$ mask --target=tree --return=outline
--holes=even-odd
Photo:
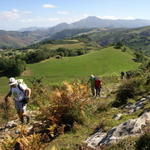
[[[12,59],[5,58],[4,57],[2,61],[0,61],[0,73],[1,73],[0,75],[2,76],[13,77],[11,76],[15,77],[20,75],[26,68],[26,63],[23,61],[19,59],[11,58]]]

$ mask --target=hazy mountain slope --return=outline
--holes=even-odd
[[[16,48],[26,46],[31,44],[36,41],[40,41],[38,40],[40,39],[44,36],[43,35],[39,33],[29,32],[25,32],[9,31],[0,31],[0,48],[7,47]]]
[[[50,39],[54,39],[55,40],[59,39],[70,38],[78,34],[85,33],[86,33],[93,30],[94,29],[88,28],[84,28],[82,29],[67,29],[56,33],[49,38]]]
[[[111,29],[118,28],[135,28],[150,25],[150,21],[148,20],[142,20],[138,19],[134,20],[110,20],[102,19],[95,17],[88,17],[86,18],[81,20],[73,23],[72,24],[62,23],[50,28],[46,28],[42,29],[42,28],[37,30],[33,30],[33,28],[29,29],[32,31],[26,31],[22,32],[16,31],[0,31],[0,48],[7,47],[19,48],[20,47],[27,46],[34,43],[53,36],[53,38],[62,38],[64,34],[59,33],[57,32],[60,32],[64,30],[68,30],[68,31],[69,32],[65,34],[67,38],[68,36],[67,34],[69,34],[69,38],[72,34],[68,33],[71,32],[69,31],[71,29],[75,30],[76,28],[78,33],[79,31],[79,29],[90,28],[107,28]],[[53,35],[57,33],[59,34],[55,35]]]
[[[146,26],[150,25],[150,21],[148,20],[134,19],[136,20],[113,20],[105,19],[101,19],[97,17],[91,16],[71,24],[69,25],[73,28],[89,27],[94,28],[96,27],[101,28],[135,28],[139,27]]]
[[[121,42],[126,45],[132,48],[137,50],[141,50],[145,52],[146,54],[150,54],[150,50],[149,52],[150,46],[150,26],[145,27],[133,29],[118,29],[102,30],[98,30],[95,32],[87,34],[83,34],[77,38],[81,38],[90,39],[93,41],[96,41],[99,45],[104,46],[119,42]]]

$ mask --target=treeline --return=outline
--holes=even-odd
[[[61,56],[59,57],[64,57],[77,56],[82,55],[88,52],[87,51],[86,49],[78,49],[72,50],[64,48],[59,48],[55,50],[50,50],[44,49],[31,51],[27,52],[23,55],[18,55],[17,57],[22,60],[26,62],[27,64],[36,63],[49,58],[52,57]]]
[[[2,53],[1,52],[0,67],[0,76],[5,76],[9,77],[14,76],[18,76],[25,70],[26,66],[26,64],[30,64],[39,62],[51,58],[49,57],[54,57],[59,58],[64,57],[77,56],[82,55],[86,53],[87,53],[87,49],[76,49],[72,50],[64,48],[59,48],[55,50],[40,49],[34,50],[34,49],[30,51],[10,51]]]

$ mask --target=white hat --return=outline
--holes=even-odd
[[[10,86],[13,85],[17,84],[17,80],[14,80],[16,79],[12,77],[10,78],[9,79],[9,84]]]
[[[95,76],[93,75],[89,76],[92,78],[95,78]]]

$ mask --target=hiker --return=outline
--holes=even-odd
[[[14,101],[16,110],[17,110],[17,113],[21,122],[24,123],[24,121],[25,117],[28,124],[29,120],[29,116],[26,113],[26,107],[30,97],[31,93],[31,89],[27,87],[27,86],[23,81],[23,79],[17,80],[16,79],[12,77],[12,78],[9,79],[9,83],[10,89],[8,93],[5,97],[5,102],[7,107],[7,105],[8,97],[13,96]]]
[[[123,72],[119,73],[121,74],[120,78],[123,80],[125,76],[125,73]]]
[[[102,85],[102,81],[98,78],[96,76],[95,81],[95,87],[96,93],[96,97],[99,96],[100,98],[100,94]]]
[[[95,96],[95,76],[93,75],[91,75],[89,80],[88,83],[90,83],[92,96]]]
[[[132,76],[131,72],[129,71],[127,72],[126,73],[126,79],[130,79]]]

